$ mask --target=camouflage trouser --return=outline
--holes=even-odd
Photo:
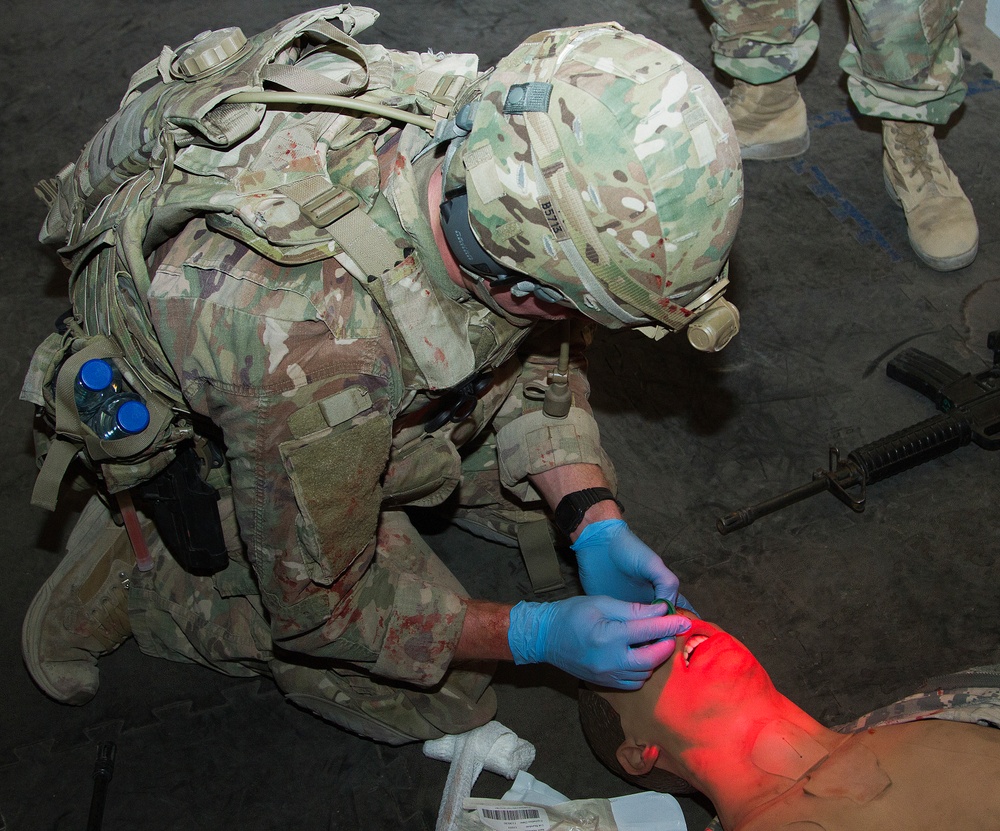
[[[360,664],[298,659],[290,653],[276,653],[250,568],[238,553],[241,547],[228,521],[233,550],[230,567],[212,577],[196,576],[181,569],[155,536],[150,542],[156,568],[149,573],[134,572],[130,593],[130,621],[142,652],[175,661],[195,663],[233,676],[270,675],[289,700],[353,733],[392,744],[437,738],[445,734],[465,732],[489,721],[496,711],[496,699],[490,684],[494,665],[467,665],[449,670],[435,688],[423,689],[375,677]],[[378,550],[419,575],[465,594],[457,580],[421,538],[402,511],[392,510],[382,513],[377,542]]]
[[[862,113],[874,117],[944,125],[965,97],[966,85],[961,81],[964,66],[958,40],[957,15],[962,0],[848,0],[851,33],[839,63],[848,75],[848,86],[852,99]],[[714,63],[728,75],[754,84],[771,83],[801,70],[816,50],[820,31],[812,19],[821,0],[702,0],[715,21],[712,27]]]

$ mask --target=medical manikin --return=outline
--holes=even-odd
[[[616,773],[642,787],[678,793],[696,788],[712,800],[724,831],[845,831],[945,829],[952,831],[1000,829],[1000,729],[1000,666],[952,676],[954,694],[936,687],[877,712],[840,732],[824,727],[775,689],[765,670],[743,644],[713,624],[695,619],[689,632],[678,638],[675,653],[638,692],[581,689],[579,710],[586,735],[597,756]]]

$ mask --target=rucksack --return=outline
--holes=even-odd
[[[477,73],[476,56],[390,52],[379,45],[361,45],[350,36],[370,26],[378,16],[373,10],[344,4],[304,13],[248,39],[236,28],[205,32],[176,50],[166,48],[133,76],[119,109],[85,147],[78,159],[35,189],[50,207],[39,239],[57,245],[70,271],[69,292],[72,308],[34,354],[20,397],[37,406],[36,448],[41,467],[31,502],[53,510],[67,468],[75,458],[99,473],[108,494],[122,493],[161,474],[185,452],[190,476],[192,447],[196,465],[218,465],[219,454],[206,449],[209,439],[184,402],[180,386],[145,313],[144,298],[150,283],[149,256],[198,215],[214,230],[233,237],[279,264],[309,263],[345,251],[372,271],[398,251],[389,236],[367,216],[380,191],[378,152],[407,121],[432,133],[453,114],[459,97]],[[126,435],[101,435],[77,406],[80,368],[91,359],[109,363],[125,387],[145,404],[149,424]],[[328,106],[296,108],[288,100],[324,101]],[[281,110],[266,106],[275,94],[286,102]],[[351,109],[329,107],[336,96]]]

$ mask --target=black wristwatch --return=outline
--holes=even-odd
[[[576,530],[582,521],[587,510],[592,506],[600,502],[608,500],[614,501],[621,511],[625,510],[608,488],[600,487],[584,489],[568,494],[561,499],[554,513],[554,522],[557,528],[568,536]]]

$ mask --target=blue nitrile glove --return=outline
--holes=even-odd
[[[701,616],[684,596],[678,593],[675,604],[678,609],[684,609],[690,612],[701,619]]]
[[[576,552],[580,578],[585,592],[589,595],[607,595],[622,600],[649,604],[655,598],[666,599],[676,603],[679,584],[678,578],[666,567],[661,558],[636,536],[622,519],[607,519],[588,524],[571,547]]]
[[[549,663],[583,680],[623,690],[637,690],[650,676],[653,670],[669,658],[674,648],[673,637],[688,630],[692,623],[685,617],[665,614],[663,604],[647,605],[622,601],[607,597],[575,597],[549,603],[520,602],[511,609],[508,641],[516,664],[544,662]]]

